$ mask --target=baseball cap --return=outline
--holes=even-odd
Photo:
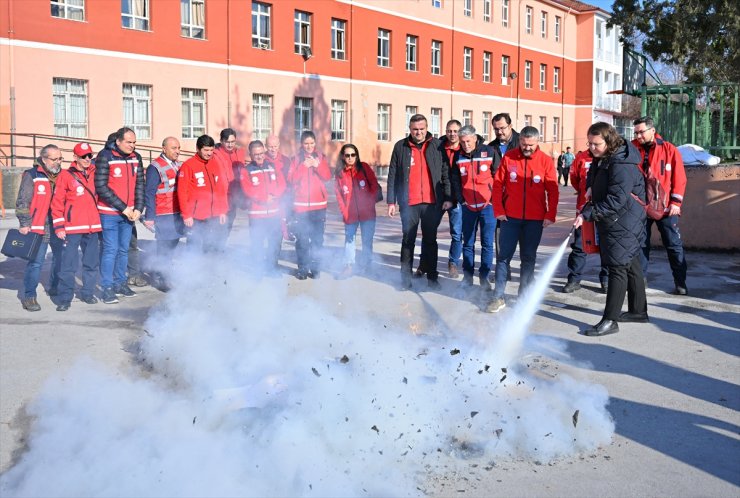
[[[91,147],[88,143],[82,142],[74,146],[73,152],[77,157],[82,157],[88,154],[94,154]]]

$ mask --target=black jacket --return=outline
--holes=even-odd
[[[590,203],[584,206],[583,215],[585,220],[596,222],[603,265],[609,266],[628,265],[641,248],[645,234],[646,210],[632,197],[633,193],[641,199],[645,198],[645,188],[644,179],[639,167],[641,159],[639,151],[630,143],[626,142],[611,156],[593,162],[587,177],[587,185],[591,187],[592,198]]]
[[[394,146],[389,167],[387,182],[388,193],[387,198],[388,204],[406,205],[408,201],[409,174],[411,159],[411,145],[409,136],[397,142]],[[428,131],[425,139],[429,142],[425,151],[425,156],[430,173],[434,190],[436,204],[440,209],[445,201],[452,201],[449,174],[449,163],[439,140],[434,138]]]
[[[503,156],[502,155],[499,148],[500,140],[497,138],[487,144],[494,149],[494,154],[493,171],[495,172],[498,168]],[[512,131],[512,136],[509,142],[508,141],[506,152],[515,149],[519,147],[519,133],[513,130]]]

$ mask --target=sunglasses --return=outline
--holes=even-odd
[[[346,158],[352,158],[356,157],[357,154],[355,153],[345,153],[344,156]]]
[[[79,157],[82,159],[90,159],[94,156],[91,154],[86,154],[82,156]]]

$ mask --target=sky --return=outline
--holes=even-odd
[[[613,2],[613,0],[583,0],[584,2],[601,8],[608,12],[610,12],[613,10],[611,9]]]

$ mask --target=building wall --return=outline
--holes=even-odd
[[[217,138],[219,130],[230,125],[239,131],[246,142],[252,131],[252,96],[256,93],[273,95],[273,131],[281,136],[286,153],[295,148],[294,98],[314,98],[314,125],[321,148],[334,155],[342,143],[330,140],[331,99],[345,100],[348,104],[347,140],[356,143],[366,159],[381,165],[388,162],[393,143],[404,136],[407,128],[405,107],[412,104],[428,117],[432,108],[442,108],[442,127],[452,117],[462,120],[463,110],[472,110],[474,125],[481,131],[483,113],[510,112],[516,128],[520,129],[529,115],[537,127],[540,115],[546,118],[544,149],[550,153],[574,144],[590,123],[593,95],[593,13],[578,14],[552,1],[510,2],[508,27],[502,26],[502,0],[493,0],[491,22],[483,22],[483,0],[473,0],[473,17],[463,15],[463,1],[441,1],[441,8],[431,7],[432,1],[348,0],[316,1],[281,0],[271,3],[272,46],[267,50],[251,47],[251,1],[206,1],[206,40],[190,39],[180,35],[180,5],[177,1],[151,2],[150,32],[121,28],[120,3],[86,0],[84,22],[51,17],[48,1],[0,0],[0,67],[0,132],[10,132],[10,87],[15,89],[16,132],[54,134],[53,77],[88,81],[88,137],[102,139],[123,124],[122,84],[151,85],[152,138],[138,143],[155,146],[167,135],[181,136],[181,87],[207,90],[206,132]],[[293,51],[293,18],[295,9],[312,12],[312,57],[306,61]],[[330,57],[332,17],[347,21],[347,60],[335,60]],[[391,30],[391,62],[388,68],[377,66],[377,29]],[[391,104],[390,139],[377,141],[377,104]],[[405,40],[407,33],[418,37],[417,71],[406,71]],[[430,73],[432,39],[443,43],[441,75]],[[463,78],[463,48],[473,49],[472,79]],[[482,80],[483,52],[491,52],[491,82]],[[501,56],[510,56],[509,72],[518,74],[502,83]],[[532,33],[526,34],[523,23],[527,5],[533,8]],[[539,85],[539,64],[547,64],[547,85],[543,91]],[[525,61],[532,61],[531,89],[524,86]],[[548,12],[548,30],[546,38],[540,32],[540,12]],[[560,67],[560,92],[553,91],[553,68]],[[554,39],[555,15],[562,18],[560,42]],[[559,143],[553,143],[553,119],[560,119]],[[193,150],[195,139],[182,139],[183,148]]]

